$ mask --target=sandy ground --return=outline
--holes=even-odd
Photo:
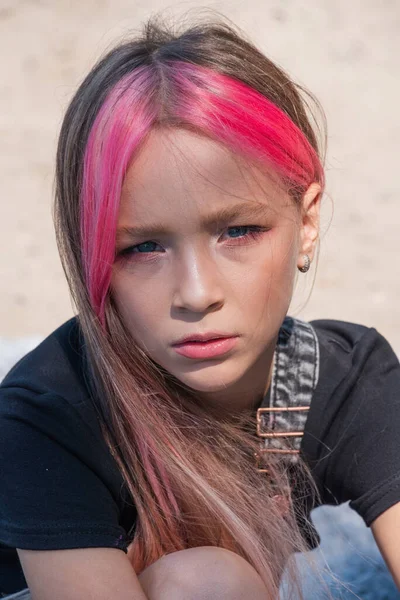
[[[302,276],[292,312],[304,318],[337,318],[376,326],[400,353],[399,270],[400,185],[398,163],[400,130],[399,107],[400,5],[399,0],[302,0],[251,0],[245,1],[230,0],[203,4],[221,11],[242,27],[265,51],[319,98],[326,112],[328,123],[327,195],[325,199],[324,232],[333,214],[329,231],[323,235],[320,260],[313,293],[305,309],[298,312],[307,295],[314,275]],[[43,337],[72,315],[71,304],[56,250],[51,218],[51,195],[55,142],[63,112],[77,84],[95,60],[113,40],[140,24],[153,11],[170,7],[172,14],[178,15],[196,6],[195,2],[166,3],[159,0],[0,0],[0,141],[1,147],[0,182],[1,216],[0,222],[2,291],[0,303],[0,335],[4,338]]]

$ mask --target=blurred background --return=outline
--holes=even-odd
[[[312,285],[313,272],[301,277],[292,313],[305,318],[338,318],[377,327],[400,355],[399,267],[400,183],[398,168],[400,129],[399,107],[400,99],[400,1],[396,0],[224,0],[200,4],[194,1],[177,2],[160,0],[0,0],[0,142],[1,148],[0,181],[1,215],[0,223],[2,292],[0,302],[0,335],[6,338],[46,335],[72,315],[72,309],[56,249],[51,216],[52,187],[55,145],[63,113],[76,87],[97,58],[117,39],[135,29],[154,11],[165,10],[166,14],[178,16],[199,6],[220,11],[245,31],[265,53],[287,70],[296,81],[311,90],[321,102],[328,120],[327,186],[320,258],[313,292],[305,308],[299,312]]]
[[[300,278],[291,313],[304,319],[335,318],[377,327],[400,356],[400,281],[399,256],[400,203],[399,150],[400,128],[400,0],[228,0],[201,3],[193,1],[131,0],[0,0],[0,192],[1,204],[0,237],[1,241],[0,266],[2,289],[0,304],[0,378],[14,361],[74,314],[55,245],[51,213],[55,147],[62,116],[76,87],[98,57],[117,40],[135,30],[152,13],[163,9],[166,15],[178,17],[200,6],[221,12],[242,28],[259,47],[300,83],[316,95],[325,110],[328,125],[327,188],[324,205],[319,268]],[[344,579],[349,577],[346,590],[335,591],[335,597],[398,598],[367,530],[348,509],[332,520],[324,507],[318,517],[330,568],[338,568]],[[304,307],[315,276],[312,296]],[[344,576],[343,564],[351,566]]]

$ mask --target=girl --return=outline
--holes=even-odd
[[[92,69],[75,94],[64,118],[57,151],[55,222],[60,252],[78,314],[60,327],[12,369],[2,383],[0,407],[2,484],[0,490],[1,593],[6,595],[29,588],[34,600],[69,600],[80,598],[143,600],[203,598],[276,598],[284,566],[291,566],[290,555],[319,543],[307,519],[314,502],[335,503],[349,500],[371,527],[396,580],[400,583],[399,521],[400,479],[397,464],[400,366],[388,343],[374,330],[355,324],[324,320],[307,323],[287,316],[297,271],[306,273],[315,257],[324,184],[323,152],[311,123],[305,94],[290,78],[231,27],[223,23],[198,24],[178,34],[150,20],[142,35],[113,49]]]

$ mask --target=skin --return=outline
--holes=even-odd
[[[400,501],[382,513],[372,524],[371,528],[378,546],[398,588],[400,591]]]
[[[234,411],[252,407],[268,389],[277,336],[290,303],[298,267],[303,266],[305,253],[313,260],[319,227],[320,187],[316,182],[308,188],[299,207],[285,192],[274,175],[209,139],[189,131],[160,129],[152,131],[128,170],[122,191],[117,227],[116,259],[113,268],[111,287],[114,300],[125,323],[135,340],[151,358],[195,392],[200,401],[217,409]],[[171,345],[185,335],[214,331],[238,336],[236,346],[225,355],[211,359],[190,359],[177,354]],[[221,216],[216,224],[205,223],[205,219],[238,205],[242,205],[237,215],[226,218]],[[127,233],[124,229],[141,227],[148,231]]]

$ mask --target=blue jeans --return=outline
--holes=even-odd
[[[302,587],[303,597],[308,600],[376,600],[400,600],[400,594],[390,574],[375,542],[372,532],[357,514],[345,504],[337,507],[329,506],[322,506],[314,510],[311,514],[312,519],[321,539],[320,547],[310,553],[315,565],[315,572],[307,561],[307,555],[295,555],[302,575]],[[287,600],[287,595],[283,578],[283,584],[281,589],[280,600]]]

